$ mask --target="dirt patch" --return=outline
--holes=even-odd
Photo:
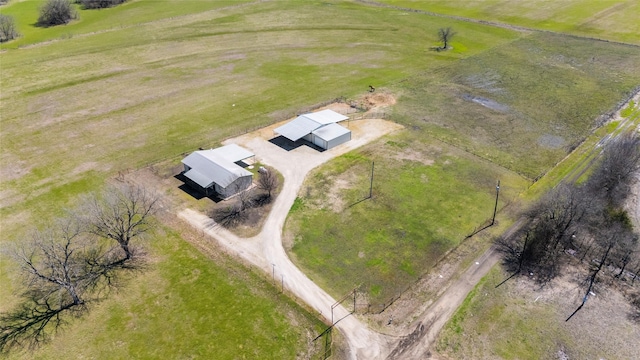
[[[412,148],[406,148],[401,151],[397,152],[390,157],[397,160],[406,160],[418,162],[428,166],[432,165],[434,162],[433,160],[425,156],[424,152],[418,151]]]
[[[351,106],[356,108],[363,109],[367,111],[375,109],[380,109],[389,107],[396,104],[396,100],[393,95],[384,91],[368,93],[357,99],[350,102]]]

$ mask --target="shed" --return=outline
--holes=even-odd
[[[217,194],[224,198],[231,196],[249,187],[252,183],[252,173],[237,164],[239,162],[255,155],[254,154],[234,144],[219,148],[196,151],[185,157],[182,161],[184,168],[183,174],[188,184],[208,196]]]
[[[313,142],[315,145],[327,150],[351,140],[351,132],[349,129],[345,128],[338,124],[334,123],[322,127],[312,132],[313,138]]]
[[[324,149],[329,149],[350,140],[351,138],[351,132],[347,129],[337,124],[337,123],[348,119],[348,117],[328,109],[313,113],[303,114],[286,124],[274,129],[275,133],[284,137],[294,142],[304,138],[306,140]]]

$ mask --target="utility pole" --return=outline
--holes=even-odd
[[[500,180],[498,180],[496,187],[496,197],[494,209],[493,216],[492,220],[491,225],[494,225],[496,216],[498,203],[500,186]]]
[[[284,293],[284,275],[282,275],[282,281],[281,283],[282,293]]]
[[[372,198],[372,190],[374,174],[374,163],[372,160],[371,176],[370,185],[370,189],[369,198]]]
[[[275,284],[275,265],[276,264],[272,263],[272,279]]]

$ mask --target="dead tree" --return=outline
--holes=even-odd
[[[449,47],[449,43],[453,37],[456,33],[453,31],[451,27],[446,27],[448,28],[440,28],[438,31],[438,38],[442,45],[439,50],[447,50]]]
[[[131,247],[131,240],[139,237],[148,231],[152,215],[157,210],[158,198],[148,192],[143,187],[128,185],[109,187],[103,196],[90,196],[81,208],[82,214],[80,215],[84,220],[89,232],[99,237],[115,241],[124,253],[123,262],[134,258],[134,253]]]
[[[21,294],[21,303],[15,310],[0,315],[0,351],[5,351],[16,346],[28,345],[34,346],[46,340],[50,329],[57,329],[63,322],[63,313],[82,314],[86,309],[87,293],[91,293],[104,285],[102,281],[104,271],[88,265],[88,261],[94,254],[94,243],[84,237],[77,222],[70,220],[63,220],[54,228],[34,233],[30,240],[12,251],[11,255],[18,265],[24,289]]]
[[[258,180],[258,185],[257,183],[258,188],[268,193],[268,198],[271,198],[273,192],[278,188],[279,184],[279,180],[277,175],[275,171],[266,168],[260,171],[260,174]]]
[[[629,192],[629,186],[634,176],[640,169],[640,137],[635,131],[621,136],[609,143],[603,151],[601,163],[591,176],[588,182],[588,186],[593,194],[602,193],[607,202],[614,206],[620,206]]]

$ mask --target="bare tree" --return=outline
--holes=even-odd
[[[2,14],[0,14],[0,42],[4,42],[12,40],[19,36],[15,24],[13,17]]]
[[[443,43],[442,44],[442,47],[439,48],[442,50],[447,50],[449,47],[449,43],[453,37],[456,33],[453,31],[451,27],[446,27],[448,28],[440,28],[438,31],[438,36],[439,42]]]
[[[279,184],[279,180],[277,175],[274,170],[266,169],[261,171],[258,179],[258,188],[262,190],[267,191],[269,199],[272,195],[272,192],[278,188]]]
[[[89,265],[86,260],[96,252],[91,248],[97,246],[83,237],[78,223],[70,220],[61,220],[55,228],[35,233],[28,242],[11,252],[12,256],[18,264],[24,290],[21,295],[22,303],[14,311],[0,315],[0,352],[10,348],[27,343],[33,346],[47,339],[48,328],[57,329],[63,322],[62,314],[68,312],[79,314],[84,312],[87,299],[84,295],[92,292],[102,285],[101,280],[105,271]]]
[[[635,235],[627,225],[610,217],[604,222],[600,223],[600,225],[594,232],[595,240],[602,246],[602,255],[598,262],[598,264],[592,274],[589,278],[588,285],[586,292],[579,307],[565,320],[568,321],[585,305],[600,272],[612,253],[612,251],[622,243],[629,241],[629,239],[635,238]]]
[[[601,163],[589,179],[588,186],[594,194],[601,193],[611,205],[618,206],[623,202],[629,192],[629,186],[634,176],[640,169],[640,137],[636,131],[623,135],[610,142],[603,151]]]
[[[40,26],[46,27],[66,24],[77,17],[77,14],[73,6],[69,0],[48,0],[40,9],[40,15],[36,23]]]
[[[500,238],[497,242],[498,248],[504,253],[504,262],[508,270],[519,273],[523,268],[536,274],[536,281],[544,283],[557,276],[560,268],[560,260],[564,249],[571,246],[576,236],[584,232],[579,225],[586,216],[591,206],[589,198],[585,197],[582,190],[572,185],[561,184],[535,204],[526,214],[527,221],[521,230],[508,238]]]
[[[114,240],[120,247],[124,253],[124,257],[121,261],[131,260],[135,255],[130,245],[132,239],[139,237],[148,231],[151,218],[157,208],[158,198],[148,192],[142,187],[130,185],[110,186],[102,197],[94,195],[89,197],[81,208],[83,221],[87,226],[89,232],[102,238]]]

